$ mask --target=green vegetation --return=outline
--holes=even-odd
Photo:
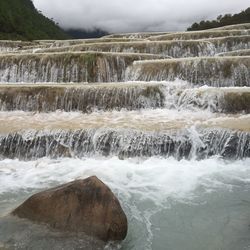
[[[186,30],[190,31],[203,30],[207,29],[216,28],[228,25],[240,24],[245,23],[250,23],[250,8],[247,8],[246,10],[234,15],[228,14],[227,14],[223,16],[221,15],[217,17],[217,20],[208,21],[204,21],[204,20],[199,23],[195,23],[190,27]]]
[[[0,0],[0,40],[24,40],[47,39],[65,39],[69,37],[51,20],[42,15],[41,13],[36,10],[31,0]]]

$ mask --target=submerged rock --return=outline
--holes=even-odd
[[[37,222],[45,223],[56,229],[72,232],[84,232],[89,235],[94,236],[105,241],[113,240],[112,241],[125,239],[127,232],[127,219],[125,214],[122,209],[118,200],[109,188],[95,176],[82,180],[78,180],[47,190],[36,194],[32,196],[11,213],[21,218],[25,218]]]

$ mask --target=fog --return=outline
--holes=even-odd
[[[188,0],[104,0],[52,0],[33,0],[36,7],[45,15],[55,20],[62,27],[67,29],[72,28],[84,29],[91,30],[97,28],[110,32],[125,32],[148,31],[165,31],[184,30],[194,22],[203,20],[216,18],[218,15],[228,13],[236,13],[249,7],[249,0]]]

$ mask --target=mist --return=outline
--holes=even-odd
[[[249,7],[249,0],[209,0],[211,1],[203,0],[131,0],[108,0],[104,1],[100,0],[33,0],[36,7],[45,15],[59,23],[59,25],[65,29],[79,29],[92,30],[97,28],[112,33],[120,32],[155,31],[177,31],[184,30],[194,22],[206,19],[213,19],[221,14],[232,13],[237,13]]]

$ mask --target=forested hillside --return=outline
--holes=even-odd
[[[195,23],[190,27],[186,30],[190,31],[201,30],[215,28],[224,26],[229,25],[239,24],[244,23],[250,23],[250,8],[247,8],[247,9],[237,14],[231,15],[233,14],[227,14],[223,16],[222,15],[218,16],[216,20],[208,21],[204,21],[204,20],[199,23]]]
[[[46,39],[64,39],[69,38],[54,22],[37,11],[33,4],[32,0],[0,0],[0,39],[8,39],[15,40],[19,39],[23,40]]]

